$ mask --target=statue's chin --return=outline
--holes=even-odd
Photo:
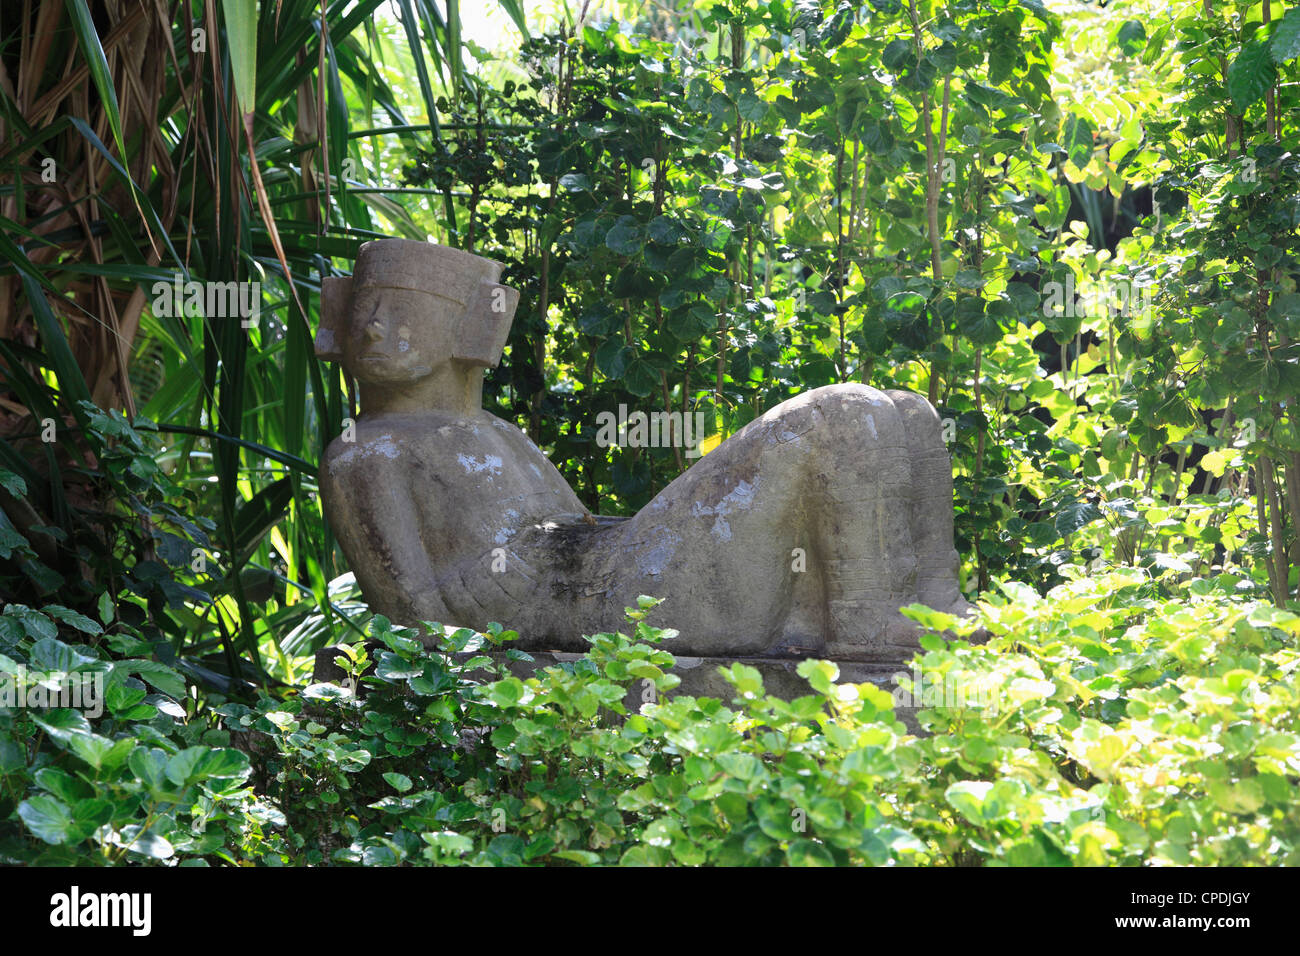
[[[383,386],[396,386],[413,384],[430,376],[434,370],[429,366],[425,365],[410,367],[395,367],[391,365],[367,361],[359,361],[349,371],[359,383]]]

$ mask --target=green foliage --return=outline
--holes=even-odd
[[[6,864],[57,865],[98,865],[122,862],[229,863],[258,842],[258,828],[266,818],[245,787],[251,768],[248,756],[231,746],[230,735],[195,717],[196,706],[180,673],[150,655],[155,649],[136,629],[119,624],[108,634],[98,623],[55,604],[39,609],[9,603],[0,622],[0,857]]]
[[[445,140],[406,169],[408,183],[469,190],[468,231],[482,252],[502,258],[523,293],[506,363],[488,379],[488,407],[518,422],[547,450],[593,511],[625,513],[640,507],[689,464],[678,448],[595,447],[596,417],[619,409],[700,411],[723,436],[801,390],[851,379],[926,392],[948,422],[956,481],[957,541],[969,592],[1008,574],[1047,588],[1071,561],[1232,563],[1281,553],[1267,524],[1246,531],[1250,492],[1218,413],[1230,379],[1255,366],[1290,389],[1285,354],[1261,360],[1246,309],[1207,346],[1211,309],[1196,276],[1223,283],[1215,257],[1154,256],[1159,222],[1142,224],[1138,196],[1152,189],[1166,216],[1177,215],[1189,184],[1208,184],[1200,154],[1175,145],[1158,90],[1174,68],[1167,23],[1148,35],[1140,20],[1119,21],[1109,34],[1139,86],[1129,98],[1078,94],[1099,84],[1104,67],[1083,75],[1055,49],[1064,30],[1086,47],[1085,13],[1062,22],[1036,4],[913,12],[899,3],[854,11],[816,3],[735,9],[719,3],[685,24],[675,44],[649,18],[639,30],[611,21],[533,38],[520,51],[529,81],[438,102],[450,119]],[[1229,76],[1202,82],[1186,112],[1186,134],[1214,142],[1201,117],[1236,96],[1264,96],[1290,35],[1287,21],[1233,59],[1224,55],[1226,39],[1179,47],[1177,64],[1192,68],[1213,51]],[[1288,231],[1296,184],[1284,178],[1205,242],[1230,249],[1240,228]],[[1142,530],[1126,502],[1212,514],[1213,538]],[[1175,36],[1209,29],[1199,13],[1175,24]],[[1285,315],[1290,299],[1275,296],[1270,314]],[[1284,506],[1278,514],[1285,537],[1294,521]],[[1160,233],[1183,243],[1188,231]]]
[[[431,231],[460,246],[450,188],[443,225],[373,188],[385,175],[378,150],[366,158],[351,130],[391,121],[399,152],[436,142],[440,133],[432,93],[416,106],[385,79],[385,56],[428,72],[426,88],[472,89],[478,81],[465,73],[458,5],[400,4],[406,43],[393,42],[401,25],[374,20],[380,0],[322,5],[311,0],[224,0],[140,8],[132,14],[132,45],[111,33],[120,12],[102,0],[39,0],[14,13],[0,47],[7,82],[0,94],[5,126],[0,321],[0,485],[19,502],[0,497],[0,603],[57,600],[76,607],[123,582],[105,551],[127,561],[139,579],[128,583],[181,654],[230,679],[293,678],[282,641],[313,643],[346,592],[338,555],[315,498],[314,459],[351,413],[345,382],[318,363],[311,347],[320,277],[337,273],[332,257],[351,262],[360,243],[382,231],[424,239]],[[160,307],[175,282],[256,283],[256,322],[201,305],[178,310]],[[105,415],[157,422],[166,440],[150,443],[150,461],[122,435],[100,443],[83,404],[92,399]],[[132,488],[156,471],[171,479],[163,498],[134,501]],[[193,547],[203,550],[197,590],[175,582],[171,569],[197,562]],[[522,26],[519,0],[504,0],[500,6]],[[29,49],[22,39],[40,34],[51,41]],[[21,550],[15,535],[27,537],[34,553]]]
[[[13,89],[0,92],[11,129],[0,236],[8,308],[0,310],[0,679],[53,689],[59,672],[104,684],[104,710],[0,704],[0,859],[34,863],[1113,864],[1295,863],[1300,442],[1295,428],[1300,220],[1296,77],[1300,15],[1235,1],[1166,11],[1139,0],[1050,12],[1038,3],[707,3],[674,20],[670,3],[618,20],[590,17],[525,40],[515,61],[466,70],[458,6],[400,2],[390,24],[377,4],[223,3],[201,53],[185,19],[142,11],[152,44],[175,49],[162,70],[112,85],[136,65],[97,32],[101,3],[48,0],[27,13],[71,18],[41,52],[0,44]],[[990,644],[974,647],[938,634],[955,623],[921,609],[908,612],[934,629],[899,693],[839,683],[830,663],[800,665],[813,693],[787,703],[766,694],[756,670],[730,667],[731,700],[671,697],[671,638],[632,613],[627,634],[594,635],[583,659],[523,679],[504,670],[512,634],[433,628],[433,649],[377,618],[351,653],[352,686],[302,685],[306,655],[366,618],[319,512],[312,458],[356,410],[347,382],[311,355],[319,278],[347,268],[360,241],[378,234],[429,237],[503,260],[522,297],[505,360],[487,379],[488,408],[528,429],[594,511],[632,512],[690,465],[681,448],[597,448],[595,416],[619,408],[700,413],[724,436],[795,393],[846,380],[923,391],[940,410],[953,461],[964,590],[983,593]],[[263,282],[261,323],[145,306],[178,272],[183,279]],[[82,88],[33,119],[72,63],[84,66]],[[894,707],[910,693],[922,706],[915,738]]]
[[[798,668],[814,692],[787,702],[765,693],[759,672],[739,662],[724,671],[733,700],[671,696],[671,633],[641,621],[652,600],[629,612],[630,634],[595,634],[583,658],[522,680],[503,671],[512,632],[433,629],[434,651],[377,617],[369,645],[350,648],[347,685],[314,684],[297,696],[188,712],[129,677],[147,661],[101,659],[88,647],[35,636],[56,627],[49,613],[14,611],[28,635],[11,648],[32,664],[106,673],[108,710],[93,727],[75,711],[20,712],[2,717],[8,859],[40,862],[145,859],[170,861],[357,864],[920,865],[1295,864],[1300,858],[1300,821],[1293,795],[1300,776],[1298,616],[1234,597],[1233,576],[1177,580],[1124,571],[1093,579],[1067,568],[1069,579],[1045,598],[1023,585],[1006,584],[982,609],[981,623],[995,635],[986,646],[932,636],[892,693],[870,684],[839,684],[836,665],[810,659]],[[912,736],[894,710],[911,704],[924,734]],[[934,628],[952,626],[944,615],[916,612]]]
[[[1005,575],[1048,589],[1065,563],[1253,565],[1252,576],[1284,604],[1295,578],[1297,452],[1293,439],[1295,252],[1294,10],[1269,24],[1216,6],[1161,22],[1132,0],[1115,13],[1076,9],[1059,16],[1037,4],[710,4],[673,22],[653,11],[629,22],[593,17],[523,41],[512,73],[500,62],[472,76],[463,67],[457,10],[402,3],[392,24],[367,3],[331,7],[320,32],[314,6],[225,4],[211,55],[251,34],[234,75],[212,74],[180,23],[154,23],[178,48],[155,93],[172,169],[133,186],[139,234],[116,228],[98,266],[67,253],[47,263],[16,220],[7,252],[32,319],[0,344],[8,387],[27,414],[0,438],[0,468],[24,485],[30,513],[0,515],[0,556],[34,525],[50,536],[0,576],[37,585],[11,598],[81,606],[94,595],[59,596],[57,575],[76,590],[87,537],[83,512],[110,511],[116,485],[78,485],[82,461],[99,461],[81,400],[103,400],[118,371],[86,364],[105,350],[85,341],[54,296],[86,300],[100,280],[122,299],[173,279],[263,280],[264,310],[253,330],[219,316],[141,313],[132,380],[148,385],[143,413],[162,428],[156,463],[185,493],[165,500],[201,534],[207,567],[201,595],[167,586],[172,639],[183,655],[219,656],[226,676],[293,680],[293,653],[319,645],[346,590],[341,556],[321,518],[312,459],[356,409],[341,374],[317,363],[309,347],[319,278],[346,267],[360,240],[380,232],[442,241],[501,259],[522,296],[505,359],[487,378],[487,407],[529,430],[594,512],[630,513],[691,464],[682,448],[597,447],[597,415],[629,409],[703,414],[707,431],[727,435],[791,395],[837,381],[924,391],[943,415],[955,472],[958,545],[968,594]],[[240,146],[214,124],[193,137],[187,83],[207,102],[229,102],[238,83],[256,90],[251,139],[267,209]],[[144,265],[151,237],[177,231],[197,250],[184,260],[174,241],[157,267]],[[74,38],[86,63],[122,65],[84,30]],[[31,65],[33,90],[62,81],[62,62]],[[247,180],[197,188],[196,169],[227,169]],[[84,152],[89,126],[70,115],[58,133]],[[91,561],[94,594],[114,588],[113,569]],[[1172,531],[1181,514],[1210,517],[1206,533]],[[45,421],[58,422],[58,445],[35,442]],[[1142,528],[1145,507],[1165,514],[1161,528]],[[163,538],[159,553],[178,556],[182,542]],[[411,92],[388,82],[397,73],[414,78]]]
[[[1040,865],[1293,863],[1300,858],[1300,821],[1293,796],[1300,770],[1296,636],[1300,621],[1294,614],[1232,600],[1232,579],[1198,579],[1182,586],[1130,571],[1094,579],[1072,576],[1046,598],[1015,584],[984,607],[983,623],[996,635],[987,647],[936,638],[912,666],[931,682],[928,691],[913,687],[925,736],[911,737],[894,714],[895,698],[908,699],[909,680],[893,695],[872,685],[837,684],[835,665],[810,660],[799,667],[815,693],[788,702],[765,695],[759,673],[740,663],[727,670],[733,701],[678,697],[652,702],[675,682],[660,671],[669,656],[657,646],[672,636],[635,621],[634,635],[597,635],[583,660],[523,681],[510,676],[473,693],[490,734],[461,766],[456,789],[421,790],[428,777],[403,774],[377,806],[384,818],[338,858],[357,862],[845,865],[978,864]],[[623,702],[649,686],[639,713],[628,714]]]

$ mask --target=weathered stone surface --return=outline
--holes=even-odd
[[[969,611],[957,587],[950,466],[936,412],[921,396],[851,384],[818,388],[772,408],[699,460],[632,518],[591,517],[553,465],[520,429],[481,410],[482,368],[497,364],[518,296],[499,283],[500,264],[434,244],[382,239],[363,245],[353,278],[325,280],[318,353],[341,362],[360,384],[362,410],[353,435],[333,441],[322,458],[320,485],[325,511],[372,608],[403,624],[431,621],[482,629],[493,620],[519,632],[523,649],[580,653],[583,633],[616,630],[640,593],[666,598],[650,618],[681,631],[669,650],[684,657],[790,659],[814,656],[895,668],[917,648],[915,628],[896,609],[916,601],[957,614]]]

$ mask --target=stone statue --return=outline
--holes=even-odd
[[[665,598],[651,619],[681,631],[666,648],[681,656],[786,658],[819,657],[884,664],[902,662],[917,648],[915,627],[896,610],[915,601],[959,615],[970,609],[959,593],[953,535],[952,478],[938,415],[924,398],[851,383],[818,388],[769,410],[701,458],[632,518],[592,517],[553,465],[523,431],[481,409],[482,370],[498,363],[519,297],[500,283],[500,263],[436,244],[387,239],[363,244],[352,277],[324,279],[317,355],[340,362],[359,383],[362,410],[352,439],[336,438],[322,458],[319,481],[325,511],[372,609],[406,625],[426,620],[481,629],[493,620],[519,632],[525,650],[585,651],[582,635],[621,628],[625,609],[642,593]]]

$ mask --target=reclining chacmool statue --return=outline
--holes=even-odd
[[[324,279],[317,354],[341,363],[360,384],[362,409],[351,442],[342,436],[328,447],[320,467],[320,488],[326,513],[372,609],[406,625],[429,621],[481,629],[494,620],[520,633],[519,647],[536,650],[585,651],[581,635],[620,629],[624,611],[641,593],[665,598],[654,618],[681,631],[668,648],[677,654],[710,657],[820,657],[885,664],[903,662],[917,647],[917,630],[897,609],[915,601],[959,615],[970,610],[958,591],[950,465],[934,407],[917,395],[848,383],[818,388],[771,408],[691,466],[636,515],[626,519],[594,518],[527,434],[481,409],[482,370],[498,364],[519,294],[499,284],[501,264],[448,247],[404,240],[379,240],[362,245],[353,277]]]

